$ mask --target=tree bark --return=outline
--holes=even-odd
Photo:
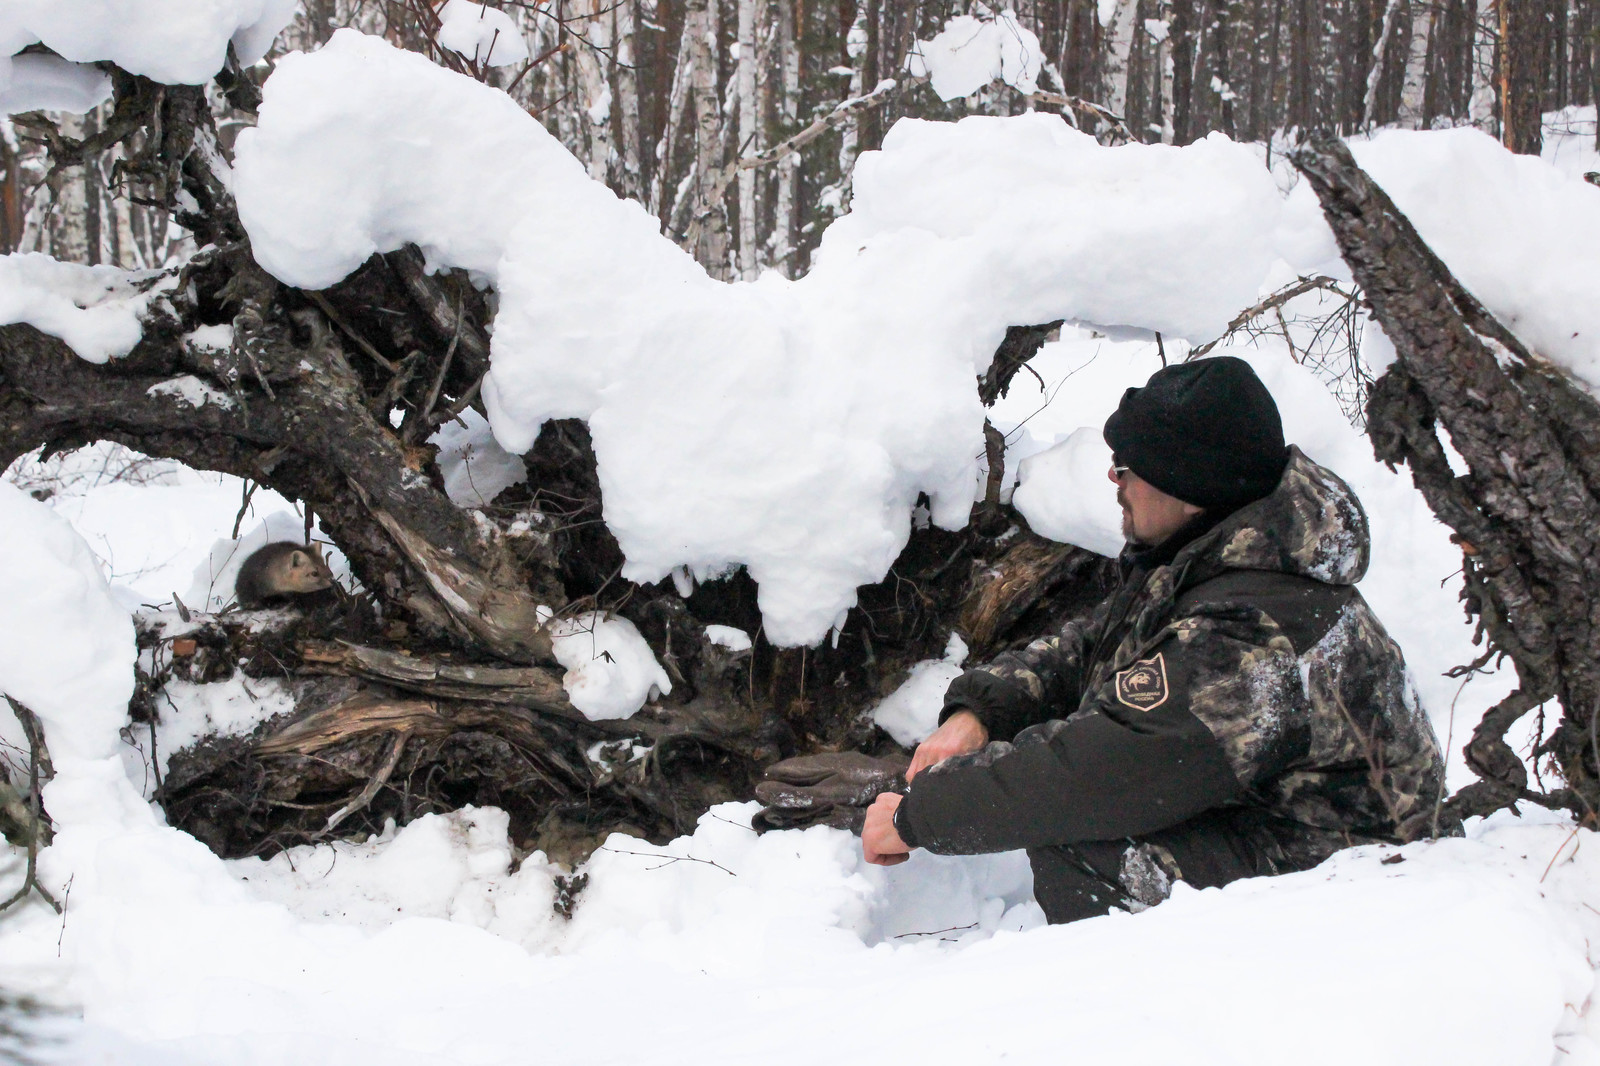
[[[1403,79],[1398,118],[1401,124],[1412,128],[1427,129],[1430,118],[1426,110],[1426,95],[1430,72],[1430,59],[1433,54],[1434,5],[1428,0],[1409,0],[1411,18],[1406,63]]]
[[[1399,356],[1373,390],[1367,415],[1377,457],[1393,466],[1405,462],[1433,511],[1454,530],[1464,554],[1468,608],[1489,640],[1488,653],[1504,653],[1516,666],[1520,688],[1484,717],[1466,748],[1467,761],[1482,779],[1449,801],[1460,815],[1486,813],[1520,799],[1567,808],[1592,825],[1600,800],[1594,735],[1600,699],[1600,451],[1600,405],[1559,369],[1527,349],[1464,290],[1383,192],[1360,170],[1344,145],[1325,135],[1312,139],[1293,159],[1317,193],[1340,249]],[[1550,795],[1529,791],[1521,761],[1505,742],[1503,733],[1520,716],[1553,696],[1562,704],[1562,721],[1537,755],[1553,757],[1568,787]],[[1453,476],[1437,428],[1442,425],[1471,471],[1465,478]]]
[[[738,91],[738,125],[736,158],[761,150],[761,124],[758,117],[756,88],[758,63],[757,48],[757,16],[758,0],[739,0],[737,29],[739,50],[736,72]],[[740,275],[747,280],[754,280],[758,267],[758,234],[756,204],[756,174],[745,168],[738,175],[739,221],[738,259]]]
[[[1545,51],[1549,0],[1498,0],[1501,73],[1497,83],[1500,95],[1501,138],[1506,147],[1519,154],[1539,155],[1542,149],[1542,92],[1545,73]]]

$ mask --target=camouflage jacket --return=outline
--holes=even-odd
[[[1175,826],[1205,811],[1231,810],[1259,873],[1307,868],[1348,843],[1407,838],[1428,827],[1443,783],[1438,744],[1408,679],[1401,653],[1354,586],[1368,566],[1369,540],[1365,515],[1350,488],[1294,448],[1285,474],[1273,493],[1228,515],[1159,563],[1139,566],[1125,553],[1123,583],[1090,618],[964,674],[949,685],[944,716],[966,708],[983,720],[992,740],[984,750],[947,760],[916,778],[895,820],[906,842],[947,853],[973,853],[1138,836]]]

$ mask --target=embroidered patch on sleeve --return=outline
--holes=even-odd
[[[1170,694],[1163,654],[1158,653],[1154,658],[1137,661],[1127,669],[1117,673],[1115,681],[1116,699],[1122,704],[1133,709],[1144,711],[1153,710],[1166,702]]]

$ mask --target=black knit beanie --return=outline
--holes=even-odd
[[[1104,437],[1121,463],[1153,486],[1182,501],[1205,508],[1236,508],[1272,493],[1282,475],[1288,458],[1279,411],[1270,394],[1247,362],[1229,355],[1168,366],[1154,373],[1143,388],[1127,388],[1119,406],[1104,425]]]

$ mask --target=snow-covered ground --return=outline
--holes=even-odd
[[[866,867],[854,837],[825,827],[754,835],[747,805],[722,805],[665,848],[617,835],[585,865],[586,888],[536,853],[515,862],[501,811],[428,816],[370,841],[298,849],[266,861],[221,861],[147,804],[148,771],[121,735],[132,674],[131,606],[224,595],[243,489],[237,481],[170,470],[141,485],[76,476],[45,504],[0,485],[0,686],[43,716],[59,773],[44,795],[60,836],[42,858],[42,880],[68,902],[64,919],[36,901],[0,919],[0,985],[84,1012],[65,1061],[167,1064],[878,1061],[891,1057],[954,1062],[1600,1064],[1600,839],[1556,818],[1499,816],[1458,839],[1350,851],[1307,873],[1188,892],[1146,912],[1045,928],[1019,854]],[[982,420],[971,379],[1009,323],[1070,320],[993,414],[1021,467],[1015,502],[1040,531],[1107,552],[1118,542],[1098,427],[1121,393],[1169,358],[1216,334],[1237,310],[1303,272],[1347,278],[1307,190],[1261,168],[1256,150],[1214,137],[1190,148],[1102,148],[1049,116],[903,124],[859,164],[853,212],[834,225],[808,278],[722,286],[659,235],[643,212],[596,185],[535,122],[489,89],[373,40],[343,33],[317,56],[285,58],[269,83],[260,129],[241,136],[236,191],[262,263],[291,283],[329,284],[373,251],[411,240],[499,288],[491,420],[445,442],[453,498],[467,506],[523,473],[514,455],[547,416],[591,419],[611,523],[640,579],[746,564],[759,582],[769,631],[818,640],[904,544],[918,491],[934,498],[933,521],[959,525],[981,480]],[[1595,383],[1600,192],[1580,179],[1594,160],[1592,108],[1538,160],[1515,159],[1475,132],[1381,133],[1354,149],[1466,283],[1532,345]],[[1280,342],[1236,340],[1222,349],[1250,360],[1278,399],[1290,439],[1355,485],[1373,521],[1373,567],[1362,589],[1403,647],[1440,737],[1460,741],[1509,682],[1492,674],[1461,684],[1442,673],[1474,656],[1453,583],[1460,557],[1407,480],[1380,467],[1322,382]],[[59,331],[93,359],[124,351],[140,305],[121,280],[10,258],[0,316]],[[158,751],[210,729],[236,731],[284,705],[281,691],[251,682],[176,692]],[[964,651],[956,641],[880,711],[896,738],[913,740]],[[257,492],[240,532],[285,535],[302,528],[287,502]],[[217,30],[223,40],[277,8],[264,2]],[[21,854],[2,849],[0,894],[21,877]],[[16,724],[0,712],[0,745],[17,743]],[[1384,342],[1370,330],[1363,350],[1379,365]],[[665,679],[627,678],[627,695]]]

